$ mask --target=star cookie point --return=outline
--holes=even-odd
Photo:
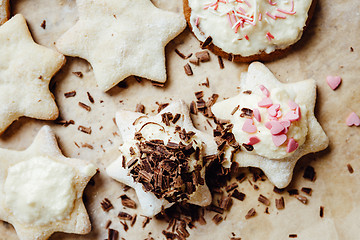
[[[234,126],[232,131],[239,144],[243,146],[245,150],[236,154],[234,159],[238,162],[241,167],[246,167],[250,166],[262,169],[272,183],[279,188],[284,188],[290,183],[293,169],[298,159],[311,152],[316,152],[325,149],[328,145],[329,140],[315,117],[314,112],[316,93],[316,84],[314,80],[308,80],[287,84],[279,82],[273,74],[263,64],[256,62],[249,65],[248,71],[242,78],[240,86],[242,92],[236,96],[221,102],[215,104],[212,108],[213,113],[217,118],[229,120]],[[234,108],[239,109],[234,112]]]
[[[70,29],[56,42],[56,46],[60,51],[66,55],[84,58],[92,65],[95,77],[100,88],[105,92],[127,77],[133,75],[141,77],[162,83],[166,81],[165,53],[164,49],[168,42],[174,38],[184,30],[186,26],[186,22],[180,15],[162,10],[158,9],[149,0],[123,1],[106,0],[96,1],[89,1],[77,0],[77,5],[79,9],[79,20],[74,27]]]

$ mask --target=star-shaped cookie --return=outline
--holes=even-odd
[[[185,29],[186,23],[183,16],[156,8],[149,0],[76,0],[79,12],[79,21],[56,42],[56,47],[65,55],[84,58],[92,65],[98,85],[103,91],[107,91],[128,76],[134,75],[162,83],[166,81],[165,52],[164,48],[170,40],[174,38]]]
[[[45,120],[55,120],[58,116],[58,110],[53,96],[49,90],[49,83],[52,77],[62,66],[65,62],[65,57],[58,52],[39,45],[34,42],[28,29],[24,17],[18,14],[0,27],[0,124],[0,134],[14,121],[23,116]]]
[[[153,216],[160,212],[163,206],[165,209],[174,203],[158,197],[150,191],[145,191],[143,184],[134,180],[133,175],[129,173],[131,159],[129,151],[130,147],[137,151],[139,145],[139,141],[134,139],[140,133],[142,137],[146,140],[145,142],[159,139],[164,141],[165,146],[168,142],[179,143],[177,136],[180,132],[184,131],[191,134],[190,139],[195,139],[197,146],[201,146],[200,155],[202,156],[215,154],[217,151],[217,146],[212,136],[195,129],[189,116],[189,109],[183,101],[177,101],[172,103],[158,114],[154,116],[149,116],[141,113],[126,111],[119,111],[116,116],[116,121],[123,139],[124,143],[120,148],[121,156],[106,169],[108,175],[116,180],[134,188],[137,194],[144,215],[149,216]],[[197,185],[197,190],[191,194],[188,202],[196,205],[205,206],[211,204],[211,194],[206,184]],[[200,176],[204,179],[205,169],[202,164]],[[188,144],[190,140],[180,141],[185,144]],[[163,118],[167,118],[171,115],[169,122]],[[168,161],[168,159],[164,159],[160,161]],[[169,123],[167,127],[166,121]],[[186,137],[186,134],[182,136]]]
[[[254,62],[249,66],[247,74],[244,74],[241,80],[240,88],[242,92],[236,96],[218,103],[211,108],[216,118],[229,120],[234,125],[232,130],[237,142],[243,146],[243,150],[234,156],[234,160],[238,162],[241,167],[257,167],[262,169],[272,183],[279,188],[284,188],[290,183],[292,176],[294,167],[299,158],[311,152],[316,152],[325,149],[328,145],[329,140],[314,115],[314,111],[316,96],[316,84],[314,80],[308,80],[292,83],[285,84],[278,81],[274,75],[262,64],[258,62]]]
[[[0,220],[8,222],[12,224],[21,240],[31,240],[35,239],[40,240],[46,239],[55,232],[61,232],[83,234],[88,233],[91,229],[89,218],[82,200],[83,191],[91,177],[96,173],[96,168],[93,164],[77,159],[67,158],[63,156],[59,148],[54,134],[49,126],[44,126],[38,133],[31,146],[24,151],[17,151],[4,149],[0,149]]]
[[[0,25],[4,24],[9,18],[10,13],[9,10],[9,0],[0,0]]]

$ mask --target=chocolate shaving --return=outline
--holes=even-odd
[[[254,149],[252,145],[247,144],[243,143],[242,146],[248,151],[253,151],[253,149]]]
[[[223,60],[221,56],[218,56],[218,61],[220,69],[224,69],[224,65]]]
[[[74,75],[80,78],[84,77],[83,76],[83,73],[78,71],[79,72],[72,72]]]
[[[316,173],[313,167],[311,166],[307,166],[304,172],[303,177],[303,178],[307,179],[311,181],[315,181],[316,175]]]
[[[172,123],[175,124],[176,124],[176,122],[180,119],[181,115],[177,113],[172,120]]]
[[[40,26],[42,27],[40,28],[46,29],[46,20],[43,20],[43,21]]]
[[[131,199],[125,194],[124,194],[120,196],[121,200],[123,206],[134,209],[136,209],[137,206],[136,205],[135,201],[134,201]]]
[[[274,187],[273,191],[276,193],[280,194],[284,192],[286,190],[284,189],[280,189],[275,186]]]
[[[209,80],[207,77],[204,83],[201,83],[201,85],[206,87],[209,88]]]
[[[175,49],[175,51],[182,59],[186,59],[186,56],[177,49]]]
[[[231,197],[235,198],[241,201],[243,201],[245,199],[246,195],[244,193],[240,192],[236,189],[235,190],[235,191],[231,193]]]
[[[299,195],[295,195],[295,196],[298,200],[304,204],[307,204],[308,200],[305,196]]]
[[[310,196],[312,195],[312,190],[313,189],[304,187],[300,190]]]
[[[89,127],[79,126],[78,129],[80,131],[87,134],[91,134],[92,130],[91,131],[91,127]]]
[[[173,233],[163,230],[162,232],[164,236],[165,236],[167,240],[172,240],[179,239],[179,236],[177,234]]]
[[[232,110],[231,115],[234,115],[237,110],[238,110],[240,106],[238,105]]]
[[[118,240],[119,236],[119,232],[116,230],[112,229],[108,229],[108,240]]]
[[[119,219],[124,220],[132,220],[132,216],[129,214],[125,212],[119,212],[118,217]]]
[[[324,206],[320,206],[320,217],[323,218],[324,214]]]
[[[235,182],[225,187],[225,189],[228,193],[229,192],[237,188],[238,186],[239,185]]]
[[[110,220],[108,220],[105,226],[105,229],[108,229],[112,223],[112,221]]]
[[[186,74],[186,75],[190,76],[194,74],[193,73],[191,66],[187,63],[188,64],[184,65],[184,70]]]
[[[233,201],[231,197],[230,196],[222,198],[220,203],[219,207],[225,210],[225,211],[229,210],[232,205]]]
[[[135,214],[132,218],[130,224],[131,227],[133,227],[137,219],[137,214]]]
[[[145,218],[142,223],[142,228],[145,228],[148,223],[150,222],[151,218],[149,217],[145,217]]]
[[[196,104],[193,100],[190,105],[190,113],[197,115],[198,111],[197,106],[196,108]]]
[[[253,110],[252,110],[248,108],[242,108],[241,110],[244,115],[250,117],[252,117],[253,113]]]
[[[74,120],[68,120],[70,121],[63,120],[59,120],[54,123],[62,125],[65,127],[69,126],[70,124],[73,125],[75,124]]]
[[[195,92],[195,95],[198,100],[202,98],[203,98],[204,94],[203,91],[197,91],[199,92]]]
[[[224,209],[223,209],[212,204],[206,207],[206,209],[210,211],[216,212],[217,213],[222,214],[224,213]]]
[[[200,61],[199,60],[198,58],[194,57],[190,59],[189,60],[190,63],[195,65],[198,66]]]
[[[144,113],[145,113],[145,106],[142,104],[138,104],[137,103],[135,112]]]
[[[203,51],[195,53],[195,55],[199,60],[201,62],[206,62],[210,61],[210,56],[208,51]]]
[[[285,208],[285,202],[283,197],[282,197],[278,199],[275,199],[275,204],[277,209],[280,210]]]
[[[299,191],[296,189],[291,189],[286,191],[288,192],[290,196],[297,195],[299,194]]]
[[[223,220],[223,218],[220,214],[216,214],[212,219],[213,221],[216,225],[220,224]]]
[[[124,221],[120,221],[120,222],[123,226],[125,232],[127,232],[127,231],[129,228],[126,222]]]
[[[245,219],[248,219],[255,216],[256,214],[256,212],[254,208],[251,208],[248,212],[245,217]]]
[[[347,168],[350,174],[352,174],[354,172],[353,168],[351,164],[347,164]]]
[[[109,199],[105,198],[104,199],[101,203],[100,203],[103,210],[103,211],[107,212],[114,208],[112,204]]]
[[[243,91],[243,94],[246,94],[251,95],[252,93],[252,91],[251,90],[250,90]]]
[[[91,145],[87,143],[84,143],[81,145],[82,148],[86,148],[93,149],[95,148]]]
[[[78,105],[83,108],[87,111],[89,111],[87,112],[91,111],[91,107],[81,102],[79,102]]]
[[[289,234],[289,238],[297,238],[297,234]]]
[[[94,100],[94,99],[88,91],[87,94],[89,100],[93,105],[95,101]]]
[[[209,35],[203,43],[201,43],[200,47],[203,49],[209,46],[212,42],[212,37],[210,36]]]
[[[158,113],[162,111],[164,109],[170,104],[168,103],[160,103],[156,102],[156,105],[157,103],[159,107],[158,107],[157,111]]]
[[[68,98],[76,96],[76,91],[75,90],[73,91],[64,93],[64,95],[67,99]]]
[[[258,201],[262,203],[267,206],[271,205],[270,204],[270,200],[266,197],[264,195],[260,194],[258,198]]]

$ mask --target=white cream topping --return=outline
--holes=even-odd
[[[259,138],[260,142],[253,145],[254,151],[248,151],[249,154],[256,154],[271,159],[281,159],[290,156],[294,152],[287,152],[287,144],[288,140],[285,143],[278,147],[273,143],[272,136],[270,129],[266,128],[265,123],[271,120],[268,113],[267,108],[259,107],[258,104],[265,96],[258,86],[256,89],[253,89],[251,94],[240,94],[236,97],[229,99],[225,109],[223,105],[219,105],[215,104],[212,108],[213,113],[216,115],[228,116],[233,124],[240,127],[234,128],[232,130],[237,141],[240,144],[249,142],[249,138],[255,136]],[[270,91],[270,98],[274,104],[280,104],[280,111],[282,112],[282,116],[279,121],[283,120],[286,113],[292,111],[288,104],[289,100],[296,102],[296,89],[284,88],[266,85],[265,87]],[[307,107],[298,103],[301,110],[302,117],[297,121],[292,122],[288,131],[286,134],[288,139],[292,138],[299,144],[299,147],[305,142],[308,131],[307,116]],[[252,110],[257,109],[259,110],[261,117],[261,122],[259,122],[253,117],[254,124],[256,127],[256,133],[248,133],[242,130],[246,117],[240,117],[242,107],[243,108],[247,108]],[[233,110],[236,106],[240,106],[238,110],[232,115],[231,114]]]
[[[5,201],[6,206],[18,221],[24,224],[39,225],[45,225],[49,223],[66,219],[71,213],[73,209],[76,196],[74,185],[75,172],[73,168],[65,164],[57,162],[47,157],[34,157],[29,160],[21,162],[9,168],[7,177],[4,185]]]
[[[213,43],[227,53],[238,54],[244,56],[250,56],[262,52],[270,53],[278,49],[284,49],[298,41],[301,37],[308,15],[312,0],[188,0],[191,11],[190,22],[194,33],[200,41],[205,41],[208,36],[212,37]]]

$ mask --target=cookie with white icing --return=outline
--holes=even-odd
[[[211,194],[205,182],[205,164],[203,160],[203,156],[215,154],[217,150],[217,145],[211,136],[203,133],[193,127],[192,122],[189,116],[189,110],[183,101],[178,101],[171,104],[155,116],[149,116],[141,113],[125,111],[118,111],[116,118],[116,122],[119,128],[124,144],[120,147],[121,155],[117,160],[107,167],[106,171],[110,176],[116,180],[134,188],[137,194],[144,215],[149,216],[153,216],[160,212],[163,208],[168,208],[176,202],[183,201],[201,206],[206,206],[210,204],[212,200]]]
[[[10,15],[10,11],[9,0],[0,0],[0,25],[2,25],[4,23],[8,20]]]
[[[281,56],[287,52],[288,48],[298,41],[301,37],[304,29],[313,13],[315,6],[315,1],[311,0],[260,0],[216,0],[212,1],[194,0],[184,0],[184,11],[188,24],[199,41],[202,42],[202,46],[207,48],[218,55],[237,62],[250,62],[256,60],[272,60]]]
[[[5,149],[0,149],[0,219],[13,225],[17,233],[18,237],[22,240],[44,240],[48,238],[55,232],[61,232],[83,234],[90,232],[91,226],[88,215],[82,200],[83,191],[91,177],[96,173],[96,168],[93,164],[77,159],[68,158],[64,157],[58,147],[55,136],[50,127],[44,125],[38,133],[31,146],[24,151],[17,151]]]
[[[243,146],[243,151],[235,154],[233,159],[242,167],[252,166],[262,169],[272,183],[279,188],[284,188],[290,183],[294,167],[299,158],[309,153],[324,150],[328,145],[328,138],[314,115],[314,111],[316,96],[316,84],[314,80],[308,80],[292,83],[285,84],[278,81],[274,75],[262,64],[258,62],[253,62],[249,67],[248,71],[241,80],[240,86],[241,92],[239,95],[215,104],[212,108],[213,113],[217,118],[230,120],[233,125],[232,131],[238,143]]]
[[[127,77],[133,75],[159,82],[164,83],[167,77],[165,63],[165,46],[174,38],[184,30],[186,26],[186,22],[181,15],[156,8],[149,0],[76,0],[79,11],[79,21],[56,41],[56,47],[65,55],[84,58],[91,64],[99,87],[105,92]]]
[[[12,18],[0,27],[0,135],[14,121],[23,116],[45,120],[55,120],[58,116],[58,110],[52,94],[49,89],[49,83],[54,74],[62,67],[65,62],[65,57],[56,51],[39,45],[34,42],[29,31],[25,20],[23,16],[19,14]]]

